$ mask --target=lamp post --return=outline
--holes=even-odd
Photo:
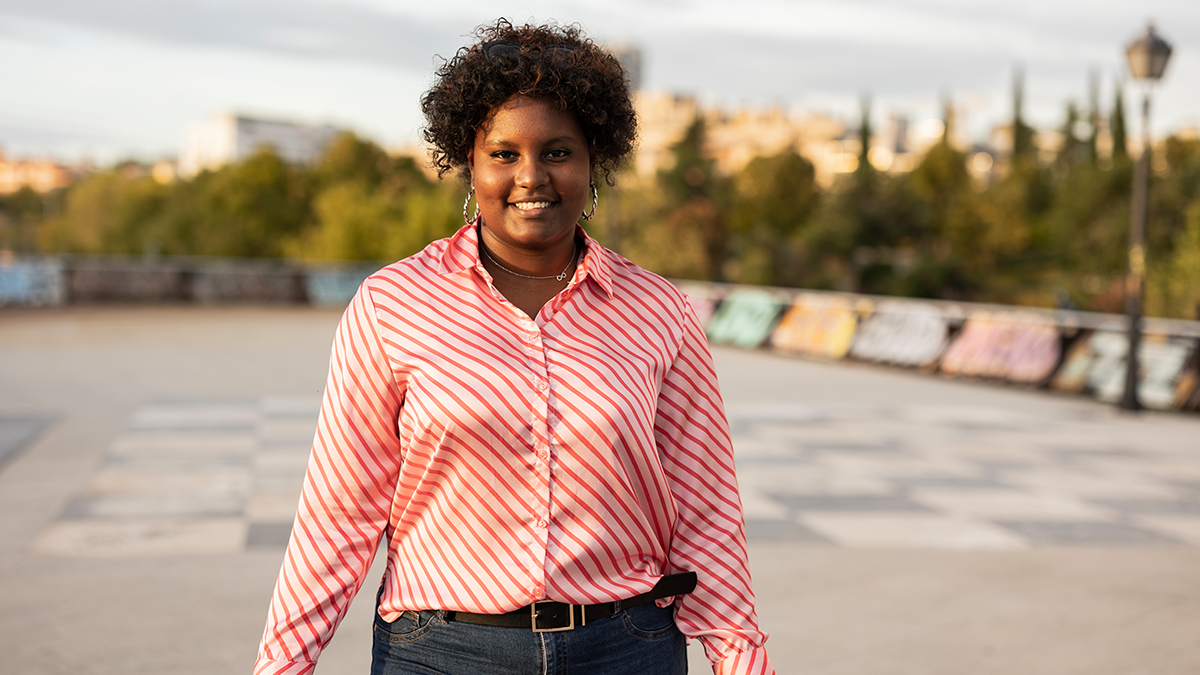
[[[1141,339],[1142,302],[1145,273],[1145,239],[1149,200],[1148,200],[1151,139],[1149,131],[1151,86],[1162,77],[1172,51],[1170,45],[1160,38],[1151,23],[1147,28],[1146,33],[1127,47],[1126,53],[1132,77],[1143,83],[1142,120],[1143,143],[1142,150],[1135,169],[1130,224],[1130,240],[1128,254],[1128,274],[1125,285],[1128,326],[1128,347],[1124,393],[1119,405],[1121,409],[1133,411],[1142,409],[1137,390],[1139,363],[1138,355]]]

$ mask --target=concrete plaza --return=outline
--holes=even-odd
[[[829,675],[953,674],[1178,675],[1200,673],[1200,418],[1165,414],[1124,415],[1090,401],[855,365],[814,363],[769,354],[720,349],[715,352],[736,446],[760,616],[778,672]],[[338,312],[296,308],[146,307],[0,311],[0,672],[27,675],[66,673],[170,674],[249,673],[298,493]],[[365,590],[320,663],[322,675],[365,673],[369,662],[371,595]],[[695,649],[692,672],[705,672]]]

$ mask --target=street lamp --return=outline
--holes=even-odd
[[[1125,285],[1129,343],[1126,364],[1125,388],[1119,407],[1126,410],[1140,410],[1142,406],[1138,398],[1137,385],[1139,365],[1138,353],[1141,340],[1142,299],[1145,275],[1145,238],[1148,213],[1148,190],[1151,144],[1149,129],[1151,86],[1162,77],[1172,51],[1171,46],[1157,35],[1154,26],[1149,24],[1145,34],[1129,45],[1125,51],[1133,79],[1143,82],[1142,123],[1143,138],[1142,151],[1135,168],[1130,225],[1130,240],[1128,254],[1128,274]]]

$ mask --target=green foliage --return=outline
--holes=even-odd
[[[39,236],[41,249],[53,252],[98,254],[102,253],[141,254],[152,244],[148,237],[148,227],[162,207],[166,196],[164,188],[148,177],[129,179],[114,170],[93,174],[69,189],[65,195],[65,205],[61,215],[45,222]]]
[[[1024,72],[1018,68],[1014,74],[1013,107],[1012,127],[1013,141],[1012,154],[1014,158],[1019,159],[1028,157],[1034,154],[1035,150],[1033,142],[1034,129],[1024,122],[1023,111],[1024,87]]]
[[[284,254],[284,242],[300,233],[308,214],[308,194],[304,179],[288,166],[271,150],[263,149],[241,163],[215,173],[203,182],[195,220],[189,219],[183,221],[192,228],[189,233],[192,254],[258,257],[274,257]]]
[[[1149,268],[1146,303],[1147,311],[1152,315],[1170,316],[1200,320],[1200,201],[1188,208],[1185,229],[1177,235],[1174,247],[1155,265]]]
[[[705,121],[697,119],[673,148],[675,164],[648,181],[622,174],[619,188],[604,188],[593,233],[619,243],[621,252],[649,269],[673,277],[859,291],[880,294],[1044,305],[1069,303],[1090,310],[1120,311],[1127,255],[1133,163],[1118,150],[1110,163],[1092,161],[1091,144],[1082,137],[1079,111],[1070,106],[1062,127],[1066,141],[1055,161],[1043,166],[1031,148],[1006,159],[986,183],[970,176],[965,155],[949,143],[950,115],[946,133],[908,174],[873,171],[864,144],[859,168],[824,190],[817,185],[813,164],[792,150],[754,159],[732,176],[723,176],[705,149]],[[392,157],[370,141],[349,134],[338,137],[313,167],[290,166],[266,149],[240,163],[165,186],[117,169],[95,173],[64,192],[40,195],[26,189],[0,200],[0,249],[26,251],[36,245],[44,252],[145,255],[283,256],[316,260],[397,260],[460,228],[463,185],[430,182],[410,157]],[[1200,139],[1171,137],[1155,153],[1147,241],[1146,308],[1150,315],[1194,317],[1200,300]],[[869,109],[864,100],[861,136],[870,138]],[[1019,100],[1014,109],[1015,129],[1021,129]]]
[[[666,275],[711,280],[724,280],[730,242],[728,217],[730,188],[727,180],[716,171],[716,164],[705,152],[705,123],[702,117],[696,117],[683,136],[672,148],[675,161],[671,168],[658,173],[657,186],[666,199],[659,208],[643,211],[631,229],[629,244],[626,248],[630,258]],[[676,242],[673,251],[671,242]]]
[[[47,203],[58,198],[59,194],[41,195],[26,186],[9,195],[0,197],[0,251],[9,251],[17,253],[31,253],[37,250],[37,226],[41,221],[47,208]]]
[[[1115,88],[1115,95],[1113,109],[1110,118],[1110,131],[1113,145],[1112,154],[1114,161],[1122,161],[1129,157],[1123,97],[1123,88],[1122,83],[1118,81]]]
[[[819,199],[813,164],[791,149],[787,149],[775,156],[754,158],[733,180],[734,204],[731,217],[733,258],[729,276],[733,281],[773,285],[787,285],[798,281],[802,255],[799,244],[799,237],[815,209]]]
[[[40,226],[40,249],[49,252],[267,257],[289,256],[312,259],[351,260],[394,260],[415,253],[432,240],[453,233],[459,225],[457,204],[462,195],[458,187],[431,184],[411,157],[390,157],[377,145],[348,133],[337,137],[314,167],[289,166],[267,147],[241,162],[164,187],[147,177],[129,178],[114,170],[91,175],[67,191],[62,215],[45,219]],[[29,196],[19,192],[12,204],[30,202]],[[42,197],[35,195],[39,217]]]

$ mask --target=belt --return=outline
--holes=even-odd
[[[543,600],[505,614],[481,614],[449,610],[445,615],[445,621],[458,621],[491,626],[529,628],[535,633],[567,631],[586,624],[590,620],[594,620],[608,616],[619,610],[632,607],[664,597],[690,594],[697,586],[697,576],[694,571],[663,576],[650,591],[622,601],[592,605],[577,605],[548,600]]]

